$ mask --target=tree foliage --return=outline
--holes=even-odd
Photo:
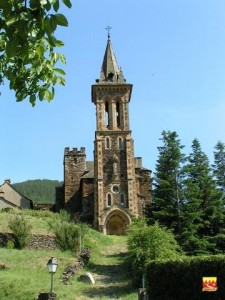
[[[179,210],[181,194],[181,169],[184,158],[184,154],[182,153],[183,145],[181,145],[180,141],[176,132],[167,131],[163,131],[161,140],[164,144],[158,148],[159,152],[159,157],[157,161],[155,175],[154,179],[153,202],[151,213],[151,223],[157,221],[168,228],[173,229],[176,233],[179,229],[180,225],[179,226],[180,221]]]
[[[217,182],[217,184],[225,193],[225,145],[223,142],[219,141],[216,145],[215,147],[214,156],[213,172]]]
[[[183,241],[183,245],[186,251],[193,254],[214,252],[216,247],[215,240],[216,236],[223,233],[224,222],[225,220],[224,199],[223,194],[220,189],[218,189],[216,182],[213,177],[208,158],[205,153],[201,150],[201,146],[198,140],[194,138],[192,146],[192,152],[187,158],[187,163],[184,168],[184,172],[185,176],[183,181],[184,191],[184,198],[182,210],[182,231],[181,236]]]
[[[62,184],[63,183],[56,180],[38,179],[36,180],[26,180],[28,181],[13,184],[14,188],[20,192],[21,194],[30,199],[36,204],[40,203],[42,204],[44,203],[51,204],[55,203],[55,188],[62,185]]]
[[[180,249],[176,241],[172,232],[163,227],[156,223],[154,225],[148,226],[144,219],[135,219],[132,223],[128,229],[128,243],[129,257],[132,264],[133,268],[138,270],[144,273],[147,265],[152,261],[162,259],[173,258],[177,257],[180,253]]]
[[[159,155],[156,166],[156,171],[154,181],[153,202],[148,221],[152,224],[156,221],[170,229],[172,229],[183,250],[188,254],[219,253],[224,252],[225,240],[225,201],[224,197],[225,175],[225,146],[221,141],[216,145],[214,154],[215,160],[212,171],[208,158],[201,148],[200,142],[196,139],[193,140],[191,153],[187,155],[182,154],[181,150],[183,149],[178,138],[177,132],[163,131],[162,136],[163,146],[158,147]]]
[[[58,67],[59,62],[65,64],[65,56],[55,51],[55,48],[63,46],[63,42],[59,40],[55,37],[55,32],[58,26],[68,26],[68,22],[65,16],[59,12],[60,6],[63,2],[69,9],[72,5],[70,0],[5,0],[0,2],[0,83],[3,83],[4,78],[8,79],[10,88],[15,91],[17,101],[21,101],[28,97],[31,104],[34,106],[37,99],[51,101],[55,95],[54,87],[56,84],[65,85],[64,70]]]

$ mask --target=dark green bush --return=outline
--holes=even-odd
[[[49,223],[50,230],[54,233],[55,237],[55,241],[60,250],[65,251],[69,250],[70,251],[75,254],[77,254],[82,246],[83,238],[87,231],[87,226],[86,226],[82,224],[77,224],[66,211],[62,210],[59,214],[56,214],[54,219],[52,219]]]
[[[68,250],[76,254],[78,253],[79,249],[79,232],[80,234],[79,226],[73,223],[65,222],[62,223],[62,224],[54,229],[55,239],[56,243],[60,250],[64,251]]]
[[[29,223],[23,216],[17,215],[11,219],[10,220],[8,226],[10,229],[12,231],[14,240],[14,244],[17,249],[22,249],[26,247],[30,240],[31,236],[31,231],[32,227]]]
[[[208,299],[225,300],[225,286],[224,282],[225,276],[225,256],[221,255],[217,255],[215,256],[210,256],[188,257],[165,261],[157,261],[149,263],[147,270],[147,286],[149,297],[150,299],[165,300],[199,300]],[[216,292],[202,292],[202,277],[217,277],[218,289]]]

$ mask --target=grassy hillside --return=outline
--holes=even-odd
[[[48,250],[21,250],[0,248],[0,267],[3,263],[7,266],[7,270],[0,270],[0,281],[1,285],[0,294],[0,299],[9,300],[27,300],[36,299],[40,292],[48,292],[50,288],[50,276],[47,270],[46,264],[49,258],[53,256],[57,258],[59,264],[57,272],[54,276],[54,289],[57,294],[57,300],[61,300],[112,299],[137,300],[137,292],[132,288],[129,274],[126,263],[126,237],[110,236],[105,236],[100,233],[90,229],[84,241],[84,245],[91,247],[92,251],[91,259],[85,269],[81,270],[79,275],[90,271],[96,281],[96,285],[91,285],[77,281],[77,275],[72,279],[68,285],[63,285],[60,281],[60,277],[66,266],[75,262],[75,259],[71,253],[65,252]],[[54,213],[38,211],[24,211],[25,217],[32,223],[33,229],[33,233],[40,233],[45,234],[49,233],[48,225],[48,221],[54,217]],[[0,232],[5,232],[9,231],[7,227],[8,221],[15,213],[22,213],[16,210],[10,213],[0,212]]]
[[[44,179],[42,180],[39,179],[35,180],[29,180],[24,182],[12,184],[21,194],[34,201],[33,202],[38,204],[39,203],[55,203],[55,187],[63,185],[61,184],[63,183],[56,180],[50,180]]]

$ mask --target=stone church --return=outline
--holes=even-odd
[[[151,204],[151,190],[152,186],[151,171],[143,167],[141,157],[134,157],[134,143],[131,133],[129,119],[129,103],[131,98],[132,88],[132,84],[127,83],[123,75],[122,71],[119,67],[112,46],[109,33],[102,65],[100,76],[92,86],[92,101],[96,108],[96,126],[94,146],[94,161],[86,161],[85,147],[70,149],[65,147],[64,158],[64,185],[56,190],[56,210],[65,209],[75,214],[82,220],[93,225],[93,227],[105,234],[124,234],[126,226],[130,224],[132,217],[144,216],[145,208]]]

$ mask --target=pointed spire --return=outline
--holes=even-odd
[[[109,30],[112,28],[108,26],[106,29],[108,30],[108,36],[107,44],[104,56],[102,67],[100,75],[100,80],[97,82],[101,83],[105,82],[110,83],[122,83],[126,82],[126,81],[123,76],[123,74],[121,68],[118,67],[117,61],[114,53],[113,50],[110,38],[110,32]]]

